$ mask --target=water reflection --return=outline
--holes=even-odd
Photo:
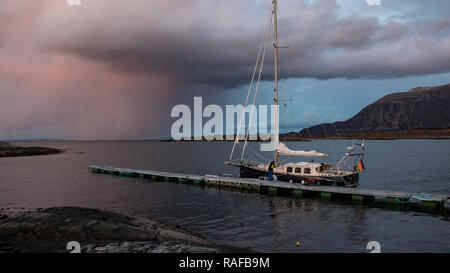
[[[400,250],[414,252],[433,252],[450,251],[450,222],[443,216],[432,216],[411,211],[405,212],[330,202],[324,200],[264,195],[255,193],[171,183],[150,182],[146,180],[94,174],[87,171],[90,164],[106,164],[115,166],[189,173],[237,173],[236,169],[225,166],[224,162],[232,143],[167,143],[136,141],[117,142],[62,142],[20,143],[31,146],[47,146],[69,150],[64,154],[41,157],[13,158],[0,158],[0,207],[32,209],[42,207],[70,205],[100,208],[153,219],[177,225],[197,231],[216,243],[250,248],[257,251],[278,252],[366,252],[367,241],[376,240],[382,242],[383,252],[395,252]],[[372,188],[450,194],[449,180],[450,172],[449,168],[439,168],[430,173],[429,168],[439,166],[450,158],[450,141],[434,140],[410,140],[406,141],[369,141],[367,145],[366,170],[361,176],[362,187]],[[316,141],[314,145],[316,150],[330,153],[327,142]],[[293,149],[302,148],[303,143],[290,143]],[[300,241],[300,247],[295,246]]]

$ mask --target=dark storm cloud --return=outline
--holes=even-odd
[[[105,1],[86,1],[82,11],[71,21],[55,25],[55,20],[42,22],[50,32],[44,32],[43,36],[50,37],[45,42],[45,47],[103,63],[119,71],[133,73],[157,72],[169,75],[179,82],[198,84],[207,84],[224,87],[230,87],[248,82],[263,31],[266,11],[253,12],[257,5],[264,6],[261,2],[235,0],[223,1],[200,0],[194,1],[175,0],[169,1],[133,1],[133,4]],[[448,49],[448,37],[436,37],[418,34],[407,24],[395,21],[382,22],[376,17],[367,17],[354,13],[348,17],[339,15],[340,8],[334,1],[318,0],[309,5],[304,1],[280,1],[280,43],[289,43],[290,49],[281,51],[281,72],[291,71],[289,77],[310,77],[323,79],[337,77],[362,78],[378,78],[428,74],[450,71],[450,53]],[[270,48],[266,61],[267,67],[264,75],[266,79],[272,77],[271,66],[273,61]],[[429,31],[446,26],[446,20],[429,25]]]
[[[170,109],[178,103],[191,104],[193,95],[202,95],[205,103],[235,102],[233,95],[241,97],[241,84],[249,83],[270,6],[270,0],[82,0],[81,6],[68,6],[65,0],[0,0],[0,73],[0,138],[138,139],[169,136],[171,122]],[[442,16],[448,1],[434,1],[436,6],[431,6],[425,1],[415,1],[408,6],[396,4],[407,0],[386,1],[380,10],[366,5],[365,0],[340,1],[341,8],[334,0],[280,0],[279,33],[279,45],[291,47],[280,51],[281,77],[309,77],[324,79],[339,77],[362,78],[387,78],[445,72],[450,70],[450,38],[448,16]],[[270,43],[265,64],[264,79],[273,78],[273,53]],[[356,12],[344,12],[351,3],[359,3]],[[422,8],[435,15],[422,16]],[[387,14],[377,14],[377,10],[394,12]],[[306,120],[319,121],[311,114]],[[266,90],[270,92],[272,84],[265,84]]]
[[[96,47],[97,43],[82,45],[64,45],[57,49],[80,57],[105,63],[118,71],[132,73],[139,73],[154,72],[173,76],[178,81],[194,84],[213,84],[221,86],[232,86],[239,82],[247,81],[249,77],[250,67],[255,58],[255,51],[248,50],[251,54],[234,50],[245,43],[248,48],[254,48],[254,44],[247,42],[238,43],[234,41],[211,41],[206,43],[198,42],[193,34],[188,37],[169,37],[165,35],[155,35],[150,38],[136,38],[140,46],[109,48]]]

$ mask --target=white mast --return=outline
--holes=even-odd
[[[255,93],[254,96],[252,105],[254,105],[259,86],[267,45],[270,38],[270,31],[272,18],[274,22],[274,42],[273,40],[274,52],[274,102],[275,110],[273,114],[274,128],[272,128],[273,136],[272,143],[273,141],[274,149],[275,165],[280,167],[280,155],[285,156],[323,157],[327,157],[327,154],[314,151],[292,150],[279,141],[279,111],[278,88],[278,49],[281,47],[278,47],[277,28],[277,0],[272,0],[272,10],[270,11],[264,36],[261,43],[256,63],[254,69],[248,92],[244,107],[247,107],[250,95],[257,70],[259,64],[259,70]],[[239,133],[244,120],[245,111],[241,114],[241,118],[233,146],[230,156],[230,160],[226,164],[232,164],[234,150],[239,141]],[[250,112],[249,126],[245,135],[245,141],[242,152],[240,162],[242,164],[247,143],[252,116],[252,112]]]
[[[275,160],[276,167],[280,165],[279,159],[279,155],[277,149],[279,142],[279,121],[278,98],[278,50],[277,27],[277,0],[273,0],[273,7],[274,29],[274,44],[273,42],[274,50],[274,87],[274,104],[276,109],[275,114],[274,121],[275,119],[274,138]]]

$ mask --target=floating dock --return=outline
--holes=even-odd
[[[92,165],[90,168],[91,172],[148,179],[152,181],[185,183],[199,185],[207,185],[230,188],[236,188],[270,194],[289,195],[295,197],[320,198],[331,201],[349,201],[353,204],[380,204],[387,207],[395,208],[402,207],[419,208],[427,212],[450,212],[450,203],[449,196],[445,195],[377,190],[369,189],[326,186],[310,186],[293,183],[278,181],[270,181],[262,179],[238,178],[225,176],[209,175],[197,175],[163,172],[148,170],[141,170]]]

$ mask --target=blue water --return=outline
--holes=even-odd
[[[335,203],[319,200],[273,196],[181,184],[153,182],[142,179],[93,174],[89,170],[90,164],[101,164],[123,167],[200,174],[238,173],[238,169],[222,164],[228,159],[232,142],[195,142],[109,141],[103,142],[20,142],[15,144],[27,146],[44,146],[64,149],[65,153],[47,156],[0,158],[0,207],[16,211],[63,205],[91,207],[144,217],[181,226],[200,233],[216,243],[249,248],[256,251],[271,252],[368,252],[365,247],[369,241],[380,241],[382,252],[450,252],[450,222],[448,216]],[[367,188],[419,192],[450,194],[450,140],[371,140],[366,143],[365,171],[360,176],[361,187]],[[351,144],[350,140],[321,140],[310,142],[290,142],[286,144],[291,148],[313,149],[329,153],[328,161],[335,163]],[[259,150],[258,143],[251,143],[252,150]],[[267,158],[271,154],[262,154]],[[300,247],[295,246],[300,241]]]

